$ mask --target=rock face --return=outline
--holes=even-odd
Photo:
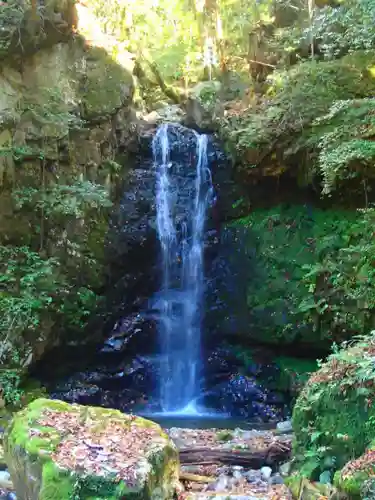
[[[57,39],[47,32],[42,49],[29,52],[18,67],[5,59],[0,75],[0,94],[5,97],[0,100],[0,146],[9,148],[9,154],[1,157],[1,177],[3,182],[14,175],[15,148],[19,153],[17,159],[28,160],[28,166],[38,163],[41,151],[46,161],[78,167],[84,165],[95,169],[105,160],[111,158],[113,139],[123,139],[124,121],[132,122],[128,114],[133,94],[132,61],[121,59],[121,64],[110,54],[111,47],[98,45],[98,41],[86,39],[82,36],[73,36],[73,22],[77,22],[79,33],[85,33],[85,11],[78,13],[72,2],[60,2],[61,5],[49,6],[56,9],[55,18],[63,20],[65,27],[64,37]],[[30,8],[25,1],[24,10],[20,12],[26,24]],[[16,57],[21,44],[8,54]],[[49,21],[57,30],[59,25]]]
[[[89,294],[99,295],[98,289],[103,288],[103,243],[108,226],[108,211],[95,210],[89,215],[86,209],[83,217],[76,217],[73,222],[63,217],[58,224],[47,213],[40,220],[40,225],[47,229],[38,241],[39,229],[30,213],[37,212],[37,203],[29,210],[15,201],[15,190],[23,195],[34,191],[39,196],[45,190],[82,183],[94,184],[113,199],[126,161],[116,162],[118,153],[128,153],[136,147],[137,140],[135,116],[131,107],[134,90],[132,73],[133,63],[131,55],[110,37],[103,34],[89,9],[71,0],[47,0],[39,7],[35,20],[30,0],[12,0],[1,5],[0,16],[0,246],[19,247],[28,246],[31,250],[62,261],[66,279],[76,288],[77,282],[73,283],[84,253],[93,258],[90,272],[83,279]],[[42,311],[37,333],[30,336],[26,326],[22,332],[15,328],[0,334],[1,362],[6,364],[11,358],[11,346],[17,344],[19,364],[23,367],[37,361],[49,348],[67,341],[66,335],[59,331],[56,313],[46,308]],[[82,236],[79,251],[67,249],[63,241],[77,245],[77,233]],[[89,220],[94,223],[95,229],[90,228]],[[81,193],[87,194],[88,190],[84,188]]]
[[[33,500],[68,500],[72,498],[88,499],[94,497],[98,499],[167,500],[173,498],[178,481],[179,466],[177,448],[157,424],[138,417],[123,414],[118,411],[99,408],[70,405],[64,402],[41,399],[35,401],[15,416],[6,434],[5,441],[5,455],[18,498]]]

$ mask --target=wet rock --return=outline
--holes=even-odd
[[[248,470],[244,475],[244,476],[250,484],[251,483],[260,484],[262,481],[262,475],[260,470]]]
[[[113,328],[111,334],[105,341],[100,352],[103,354],[117,353],[122,352],[130,347],[131,344],[137,336],[145,337],[145,333],[148,335],[152,326],[148,320],[138,313],[134,313],[117,320]]]
[[[147,401],[146,394],[151,395],[153,391],[155,375],[153,366],[145,359],[141,358],[136,358],[127,362],[126,360],[121,364],[109,367],[98,367],[98,370],[94,372],[83,372],[75,374],[64,382],[57,385],[51,395],[55,399],[60,399],[67,402],[88,405],[101,406],[115,408],[124,411],[128,411],[135,405],[145,405]]]
[[[273,395],[259,385],[254,377],[247,377],[237,374],[230,376],[229,380],[218,385],[210,390],[205,398],[205,402],[208,407],[217,409],[225,413],[235,416],[256,419],[262,421],[267,421],[274,420],[282,415],[282,408],[278,408],[273,405]]]
[[[272,475],[269,480],[269,484],[273,485],[280,484],[284,484],[284,481],[281,475],[277,473],[273,475]]]
[[[209,387],[217,384],[218,382],[227,380],[232,374],[237,372],[238,368],[238,360],[230,350],[222,347],[218,347],[211,352],[208,356],[205,373],[206,379],[206,385]]]

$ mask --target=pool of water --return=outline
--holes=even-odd
[[[140,416],[156,422],[164,428],[167,429],[174,427],[196,429],[208,429],[212,428],[221,429],[234,429],[238,428],[247,430],[248,429],[264,430],[276,428],[276,423],[264,423],[254,422],[249,420],[235,419],[226,415],[202,415],[192,416],[160,414],[139,414]]]

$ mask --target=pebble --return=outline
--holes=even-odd
[[[1,470],[3,471],[0,471],[0,483],[5,482],[9,482],[11,479],[9,472],[5,470]]]
[[[233,494],[227,493],[229,494],[220,494],[212,496],[213,495],[207,495],[203,494],[198,494],[190,495],[188,496],[188,500],[222,500],[259,500],[259,497],[254,497],[249,495]]]
[[[245,473],[244,472],[244,477],[246,478],[248,482],[253,483],[258,483],[262,481],[261,476],[261,471],[259,470],[250,470]]]
[[[284,484],[284,481],[282,477],[279,473],[275,473],[277,474],[272,475],[269,481],[270,486],[271,485]]]
[[[243,469],[243,466],[235,465],[236,466],[232,466],[232,470],[235,471],[243,471],[244,467]]]
[[[227,489],[228,488],[229,480],[228,476],[224,475],[220,475],[217,482],[215,484],[215,491],[222,491]]]
[[[288,421],[285,421],[277,423],[276,428],[280,433],[289,433],[293,431],[292,423],[290,420],[286,420]]]
[[[243,477],[242,473],[240,472],[242,471],[237,470],[233,470],[233,476],[235,479],[239,479]]]
[[[272,469],[270,467],[266,466],[265,466],[260,469],[262,477],[265,481],[269,481],[270,478],[272,474]]]

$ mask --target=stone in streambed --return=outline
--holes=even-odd
[[[4,437],[4,446],[6,458],[17,495],[20,499],[37,500],[67,500],[71,498],[91,498],[111,500],[145,500],[149,499],[168,500],[173,497],[178,484],[179,466],[177,448],[157,424],[139,417],[124,414],[116,410],[75,405],[55,400],[39,399],[34,401],[23,410],[15,415]]]
[[[260,469],[261,471],[262,478],[266,481],[270,481],[269,480],[272,474],[272,469],[270,467],[266,466],[265,466]]]
[[[276,429],[277,433],[289,433],[293,431],[292,424],[293,423],[289,420],[288,420],[281,422],[277,423]]]

